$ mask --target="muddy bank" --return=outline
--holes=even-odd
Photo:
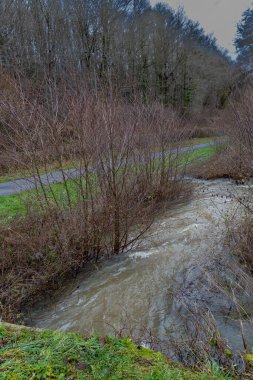
[[[132,330],[136,334],[144,329],[160,339],[165,339],[171,329],[177,325],[178,332],[185,319],[190,318],[189,308],[193,308],[200,315],[207,310],[211,312],[224,336],[235,349],[242,348],[239,319],[243,317],[234,300],[239,297],[245,311],[244,316],[248,317],[253,309],[252,284],[249,279],[239,280],[240,275],[236,265],[223,243],[226,232],[226,221],[230,218],[235,218],[239,213],[238,205],[231,195],[235,191],[234,184],[227,180],[203,181],[197,179],[193,198],[188,204],[178,204],[168,211],[157,221],[138,247],[119,257],[114,257],[96,267],[90,268],[89,272],[79,274],[76,280],[69,283],[52,299],[43,302],[32,310],[26,320],[27,325],[46,328],[80,332],[85,335],[95,332],[102,334],[112,334],[116,331],[128,332]],[[248,321],[245,327],[250,344],[253,342]],[[247,191],[245,186],[237,186],[236,191],[243,194]],[[235,282],[238,286],[234,287]]]

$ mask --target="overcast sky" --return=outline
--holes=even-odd
[[[166,3],[173,8],[177,8],[179,6],[183,6],[188,17],[193,20],[198,21],[208,33],[214,33],[219,45],[227,49],[233,56],[235,53],[233,42],[236,32],[236,26],[244,10],[251,6],[253,0],[164,0],[160,2]],[[151,0],[153,5],[159,1]]]

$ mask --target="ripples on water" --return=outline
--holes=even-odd
[[[208,298],[207,303],[216,318],[217,323],[222,332],[232,345],[237,348],[241,346],[241,340],[239,324],[236,315],[230,317],[227,312],[232,308],[216,291],[212,294],[206,283],[206,267],[212,268],[212,264],[226,253],[222,244],[225,231],[225,217],[238,214],[238,206],[236,202],[229,194],[234,191],[234,185],[228,181],[217,180],[212,182],[196,181],[195,193],[191,201],[186,204],[179,204],[167,211],[154,224],[138,248],[118,257],[114,257],[78,275],[77,279],[69,283],[50,301],[45,301],[33,310],[26,323],[33,326],[54,329],[77,331],[83,334],[89,334],[94,331],[103,334],[112,334],[114,329],[119,330],[127,326],[144,326],[152,330],[153,334],[162,339],[166,338],[166,332],[180,315],[180,308],[182,304],[182,297],[198,304]],[[237,191],[243,193],[247,190],[243,187],[237,187]],[[249,328],[248,337],[253,341]],[[205,283],[201,282],[205,277]]]

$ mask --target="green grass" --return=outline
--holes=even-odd
[[[217,153],[221,148],[221,146],[209,146],[211,147],[202,148],[187,152],[182,154],[179,159],[180,164],[190,164],[198,160],[202,159],[206,159]]]
[[[204,160],[209,158],[211,157],[219,151],[223,147],[219,146],[211,146],[209,147],[197,149],[187,152],[177,155],[179,156],[172,157],[172,161],[173,161],[178,165],[182,166],[186,165],[190,165],[200,160]],[[171,157],[167,158],[165,163],[166,169],[167,167],[168,169],[171,164]],[[154,161],[157,166],[159,165],[159,159],[158,159]]]
[[[5,175],[0,176],[0,183],[8,182],[17,179],[28,177],[31,175],[31,172],[27,170],[21,171],[23,172],[17,171],[11,172]],[[218,140],[212,137],[205,137],[203,138],[195,138],[188,140],[187,140],[182,144],[183,148],[185,146],[192,146],[207,143],[211,143]],[[72,159],[72,161],[64,162],[63,169],[71,169],[74,167],[78,166],[78,162],[74,162]],[[59,170],[59,165],[56,163],[48,166],[47,171]],[[41,169],[40,172],[41,175],[45,173],[46,171],[45,169]]]
[[[170,362],[160,353],[134,345],[130,339],[118,339],[107,337],[98,337],[94,336],[86,339],[76,334],[46,331],[37,331],[0,325],[0,380],[26,380],[31,379],[42,380],[51,379],[66,380],[75,379],[104,380],[108,379],[115,380],[125,379],[146,380],[219,380],[228,379],[219,371],[208,370],[209,374],[187,370]]]
[[[0,197],[0,220],[9,220],[16,216],[21,216],[25,215],[28,206],[31,204],[36,207],[37,199],[36,195],[35,190],[30,190],[17,194],[5,196]],[[68,204],[68,192],[72,204],[76,203],[80,194],[80,187],[74,179],[66,181],[67,186],[62,183],[53,184],[49,186],[45,186],[45,190],[48,201],[55,204],[55,199],[61,207],[66,207]],[[41,199],[44,199],[41,188],[38,193],[41,194]],[[44,203],[46,208],[45,201]]]
[[[19,194],[0,197],[0,220],[7,220],[7,221],[16,216],[21,216],[25,215],[27,203],[36,203],[35,196],[35,192],[36,191],[32,190]],[[218,146],[213,146],[211,147],[203,148],[184,153],[180,155],[178,159],[180,165],[186,165],[191,164],[201,159],[206,159],[210,157],[216,153],[222,147]],[[45,187],[47,196],[49,201],[53,201],[52,192],[60,206],[65,207],[68,203],[68,198],[66,188],[64,184],[60,183],[51,185],[51,191],[49,187]],[[75,180],[67,180],[67,186],[71,199],[71,205],[77,201],[80,194],[80,188]],[[94,178],[91,180],[95,180],[95,174],[90,175]],[[42,190],[39,191],[42,193]],[[169,166],[169,159],[168,164]]]
[[[26,194],[21,194],[17,195],[11,195],[3,197],[0,197],[0,220],[8,220],[16,216],[17,215],[24,215],[26,211],[26,202],[25,202],[27,198]]]

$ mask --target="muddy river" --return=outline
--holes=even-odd
[[[224,274],[230,265],[230,257],[223,243],[227,230],[226,223],[228,219],[235,219],[239,212],[238,204],[231,194],[245,194],[246,188],[224,180],[206,181],[194,180],[194,193],[191,200],[185,203],[180,203],[162,213],[137,247],[119,257],[114,257],[91,267],[72,281],[67,284],[51,300],[45,300],[30,313],[27,324],[38,327],[79,332],[86,335],[94,332],[105,334],[136,329],[140,331],[144,328],[160,339],[164,339],[172,327],[180,323],[180,319],[185,317],[185,304],[200,306],[199,313],[208,308],[214,316],[217,324],[224,337],[236,348],[240,348],[242,343],[239,320],[242,316],[234,305],[234,298],[216,287],[216,281],[227,276],[229,281],[234,275],[229,272]],[[253,309],[251,283],[244,287],[241,299],[248,317]],[[253,338],[249,322],[245,321],[244,326],[249,340],[253,343]]]

